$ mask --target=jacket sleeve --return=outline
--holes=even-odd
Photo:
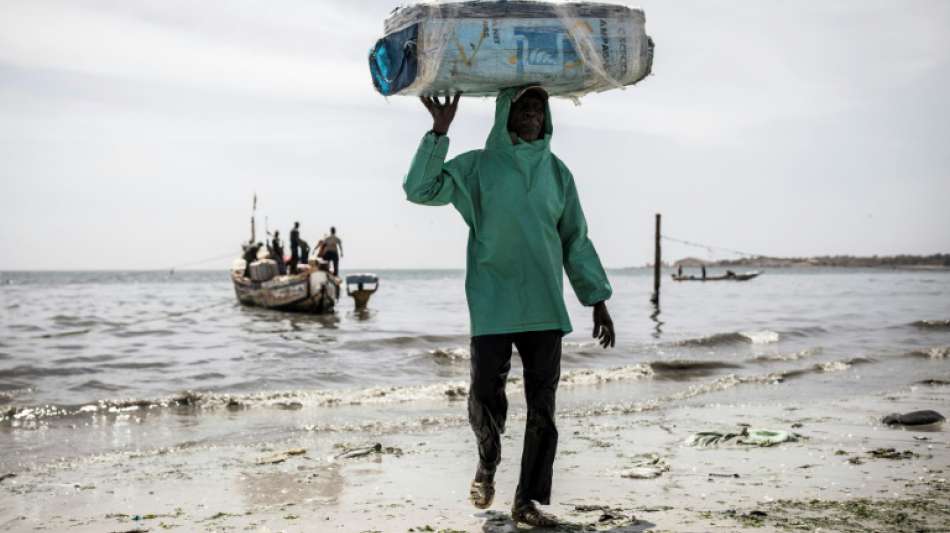
[[[594,247],[587,234],[587,223],[582,210],[573,178],[564,166],[560,169],[567,175],[567,183],[565,189],[565,206],[558,224],[558,230],[561,241],[564,266],[573,289],[581,303],[587,307],[609,299],[612,294],[612,290],[603,267]]]
[[[423,205],[438,206],[450,203],[458,204],[459,196],[467,197],[466,182],[472,169],[474,158],[471,152],[459,156],[446,163],[445,160],[449,145],[449,137],[428,132],[423,138],[412,161],[410,169],[404,180],[403,186],[407,199],[411,202]]]

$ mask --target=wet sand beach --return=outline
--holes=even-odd
[[[887,428],[877,420],[882,413],[945,408],[950,402],[950,386],[920,385],[887,393],[822,401],[760,399],[789,384],[757,384],[751,393],[729,388],[703,394],[681,406],[659,407],[622,401],[631,381],[566,389],[567,402],[593,392],[604,400],[564,410],[560,418],[560,442],[552,510],[568,523],[558,531],[673,532],[734,531],[942,531],[950,522],[950,440],[946,431],[918,432]],[[154,449],[140,442],[140,449],[49,463],[20,471],[0,484],[0,528],[9,531],[279,531],[516,531],[507,514],[515,486],[524,419],[523,404],[515,400],[497,483],[498,495],[491,511],[477,511],[466,502],[467,488],[475,463],[474,442],[463,416],[464,402],[443,399],[445,416],[411,423],[395,418],[327,432],[301,423],[307,413],[274,409],[261,414],[293,429],[288,437],[272,441],[263,433],[234,444],[182,440],[178,445]],[[701,448],[683,443],[695,431],[716,430],[731,431],[743,424],[798,432],[804,440],[765,447],[730,444]],[[202,415],[221,418],[240,433],[243,422],[226,411]],[[896,458],[876,457],[871,451],[892,448]]]

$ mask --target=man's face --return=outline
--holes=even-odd
[[[542,138],[545,118],[545,103],[543,99],[532,92],[527,92],[513,104],[508,116],[508,130],[515,133],[522,139],[529,142]]]

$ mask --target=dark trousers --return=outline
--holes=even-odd
[[[338,252],[334,251],[326,251],[324,254],[324,260],[330,262],[332,266],[332,270],[334,275],[338,275],[339,261],[339,257]]]
[[[516,347],[521,357],[524,369],[524,385],[527,408],[527,417],[519,481],[515,496],[515,504],[533,500],[549,505],[553,471],[558,435],[555,423],[555,396],[560,374],[561,343],[562,331],[555,330],[472,337],[471,344],[471,384],[468,400],[469,420],[477,440],[481,466],[493,471],[500,462],[501,454],[500,434],[504,433],[508,405],[505,388],[508,373],[511,365],[512,345]]]
[[[296,248],[292,248],[290,263],[289,267],[292,274],[296,274],[297,272],[300,260],[299,259]]]

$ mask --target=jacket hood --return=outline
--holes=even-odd
[[[550,143],[553,132],[551,113],[548,99],[545,103],[545,114],[543,132],[543,137],[537,141],[514,144],[507,128],[508,119],[513,99],[522,87],[514,87],[501,90],[496,99],[496,107],[494,124],[486,143],[486,149],[509,152],[527,155],[531,153],[538,154],[545,154],[550,153]]]

